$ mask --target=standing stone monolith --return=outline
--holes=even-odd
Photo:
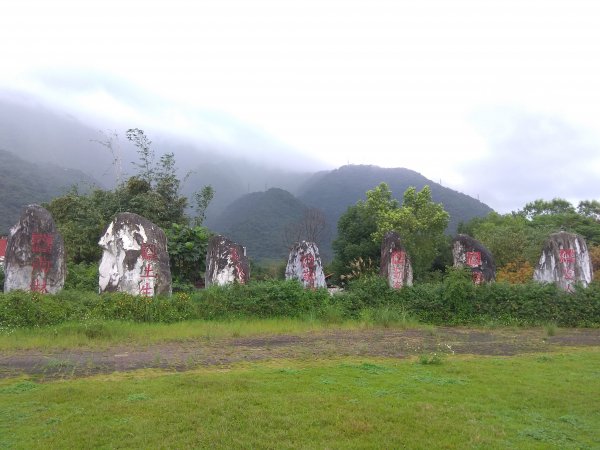
[[[65,281],[66,271],[64,241],[57,229],[50,213],[39,205],[33,204],[24,207],[18,223],[12,227],[7,243],[5,259],[5,276],[4,291],[20,290],[44,293],[56,293],[62,289]]]
[[[285,273],[286,280],[299,280],[305,288],[311,289],[322,288],[326,288],[326,282],[321,260],[317,245],[312,242],[303,241],[294,245],[290,252]]]
[[[585,240],[582,236],[575,234],[562,231],[550,235],[544,245],[538,265],[534,272],[533,280],[540,282],[555,283],[563,290],[571,292],[574,290],[573,285],[579,281],[585,288],[592,281],[593,271],[590,257]]]
[[[249,281],[250,269],[245,247],[230,240],[220,235],[212,237],[209,241],[206,259],[205,286],[208,287],[215,284],[223,286],[237,282],[241,284],[245,284]]]
[[[394,289],[399,289],[405,286],[412,286],[413,280],[413,271],[409,256],[406,250],[402,244],[399,235],[395,232],[391,231],[386,233],[382,241],[381,248],[381,252],[380,275],[388,280],[388,285]]]
[[[473,283],[478,284],[491,282],[495,280],[496,270],[495,262],[492,254],[483,244],[471,237],[463,234],[459,234],[454,238],[452,251],[453,257],[453,263],[454,267],[470,267]]]
[[[145,218],[133,213],[126,212],[118,214],[115,218],[107,227],[98,244],[102,247],[103,253],[99,269],[99,292],[112,292],[116,291],[150,297],[156,295],[171,295],[171,276],[169,258],[167,251],[167,240],[163,230]]]

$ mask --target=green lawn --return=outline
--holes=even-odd
[[[38,383],[34,378],[0,379],[0,448],[396,448],[422,449],[443,448],[540,448],[600,448],[600,348],[562,349],[558,352],[510,357],[470,357],[448,356],[437,364],[422,364],[418,358],[409,360],[377,359],[290,360],[199,369],[182,373],[142,371]]]

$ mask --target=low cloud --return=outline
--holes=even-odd
[[[584,199],[600,198],[600,185],[597,181],[600,167],[600,140],[556,117],[503,110],[481,112],[476,121],[484,136],[489,143],[489,153],[464,165],[462,171],[466,176],[465,191],[479,196],[481,200],[502,213],[522,208],[525,204],[538,198],[549,199],[559,197],[575,202]]]

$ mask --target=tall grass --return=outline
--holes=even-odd
[[[126,321],[107,321],[95,320],[84,322],[69,322],[46,327],[18,328],[0,334],[0,351],[35,349],[43,350],[76,348],[81,347],[103,349],[117,344],[142,345],[163,342],[182,342],[188,340],[196,340],[265,335],[302,333],[325,330],[333,326],[337,329],[357,329],[367,326],[364,322],[346,320],[332,324],[325,320],[310,318],[271,318],[263,319],[255,318],[253,319],[207,320],[198,320],[184,321],[171,324],[157,323],[134,323]]]

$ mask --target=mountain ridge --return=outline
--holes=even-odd
[[[343,166],[331,171],[321,171],[315,174],[301,186],[299,194],[295,197],[292,193],[280,194],[270,206],[266,205],[264,199],[269,198],[268,191],[251,193],[241,197],[224,210],[221,216],[213,222],[219,232],[228,233],[239,243],[248,247],[250,257],[258,259],[275,259],[281,257],[281,253],[267,255],[262,251],[254,255],[252,250],[261,246],[255,241],[256,232],[261,224],[272,232],[282,233],[284,225],[299,220],[303,211],[310,207],[323,211],[329,232],[324,233],[319,246],[322,258],[328,262],[333,256],[331,245],[334,238],[338,220],[347,208],[366,198],[366,191],[374,188],[382,182],[386,182],[392,191],[393,196],[401,202],[405,190],[412,185],[420,191],[425,185],[430,185],[433,200],[443,205],[450,215],[450,222],[446,233],[454,234],[459,223],[478,216],[484,216],[493,210],[483,203],[467,195],[440,185],[413,170],[404,168],[383,168],[371,165]],[[286,217],[286,212],[290,210],[290,204],[294,205],[291,209],[295,214]],[[263,240],[269,234],[259,234]],[[260,199],[259,205],[254,206],[256,199]]]

